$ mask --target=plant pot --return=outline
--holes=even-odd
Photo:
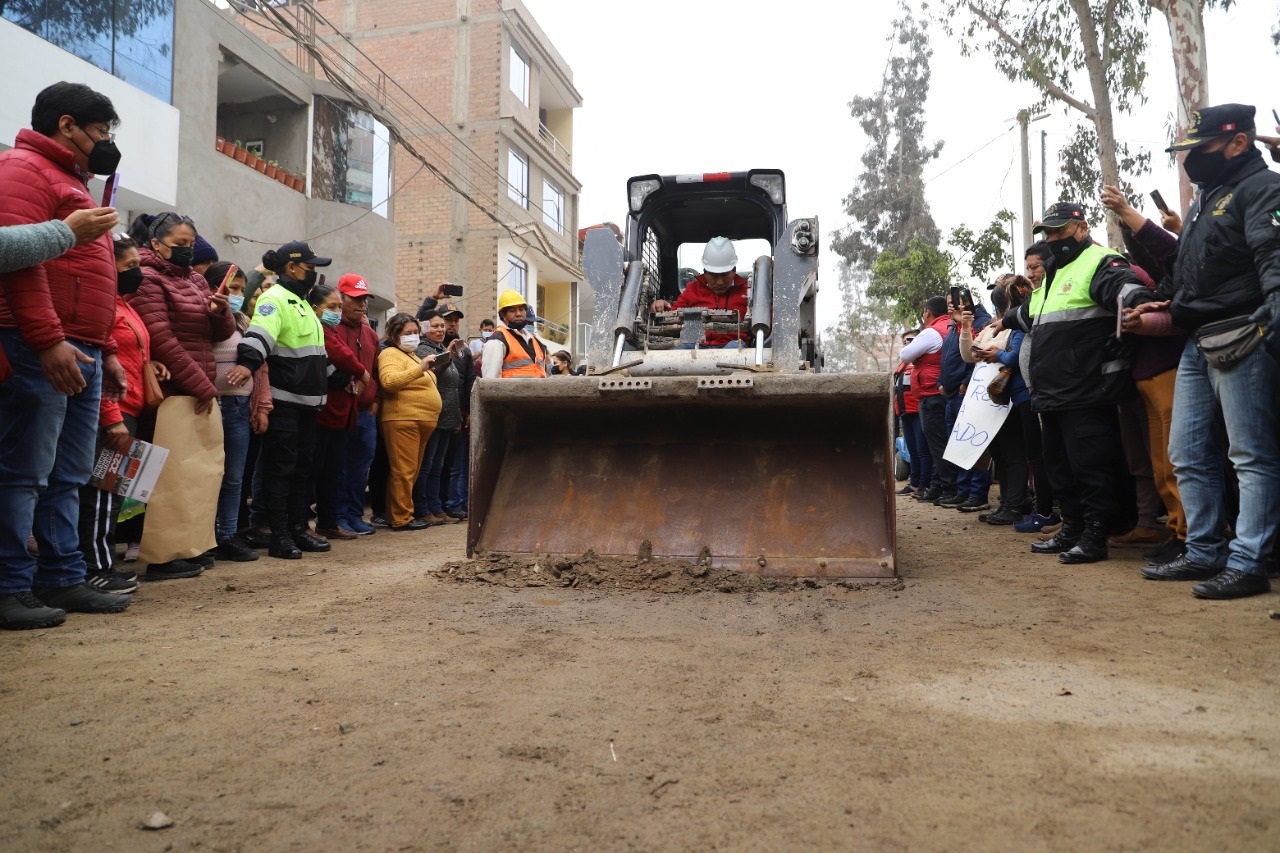
[[[249,152],[245,149],[234,145],[233,157],[236,161],[243,164],[247,164],[249,155]]]
[[[305,193],[306,182],[304,177],[294,175],[296,176],[291,176],[291,184],[293,189],[299,192]]]
[[[278,168],[275,166],[268,163],[266,166],[264,171],[267,177],[271,179],[277,179]]]
[[[291,177],[288,172],[281,168],[277,170],[275,177],[277,181],[286,186],[291,186]]]
[[[221,150],[223,154],[229,157],[234,158],[236,147],[233,142],[224,140]]]
[[[223,152],[226,144],[226,140],[221,137],[217,137],[215,143],[215,147],[218,152],[221,153]]]
[[[254,168],[260,173],[265,174],[268,165],[267,161],[266,161],[258,157],[254,164]]]

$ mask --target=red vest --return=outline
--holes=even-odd
[[[915,369],[912,379],[914,389],[918,398],[940,394],[937,384],[941,373],[942,351],[941,346],[936,352],[924,354],[915,363]],[[950,322],[950,318],[944,315],[938,318],[926,327],[935,331],[941,339],[945,340]]]

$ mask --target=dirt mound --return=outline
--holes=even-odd
[[[575,558],[543,556],[535,560],[499,554],[481,555],[472,560],[447,562],[441,568],[439,573],[460,582],[488,584],[516,588],[547,587],[625,589],[662,593],[687,594],[714,591],[734,593],[838,586],[853,589],[871,588],[902,590],[901,579],[879,583],[859,583],[808,578],[799,579],[762,577],[753,574],[714,568],[701,561],[695,563],[658,557],[604,558],[590,550]]]

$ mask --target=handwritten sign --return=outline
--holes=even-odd
[[[963,469],[969,469],[977,462],[1002,426],[1010,411],[1010,404],[1000,405],[992,402],[987,392],[987,384],[998,374],[999,364],[979,363],[975,367],[945,452],[944,458]]]

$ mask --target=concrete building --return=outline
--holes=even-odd
[[[467,315],[466,328],[473,334],[482,318],[495,316],[497,295],[508,286],[522,292],[546,321],[537,331],[555,347],[583,353],[585,328],[591,323],[589,289],[581,281],[577,232],[579,183],[572,173],[573,112],[582,102],[567,65],[520,0],[317,0],[246,13],[243,18],[252,31],[307,68],[317,56],[299,51],[297,42],[307,40],[327,65],[370,99],[378,101],[405,142],[395,159],[393,213],[397,231],[395,292],[401,307],[413,306],[445,280],[464,285],[464,296],[455,300]],[[443,172],[443,178],[424,168],[416,152]]]
[[[0,107],[0,144],[9,145],[20,128],[29,126],[31,105],[40,89],[61,79],[82,82],[111,97],[121,119],[117,142],[123,154],[116,205],[124,217],[172,209],[188,214],[222,258],[253,269],[265,250],[295,239],[311,239],[316,252],[335,257],[329,276],[355,270],[365,277],[376,297],[371,314],[392,306],[395,233],[386,205],[371,211],[371,204],[387,197],[391,151],[384,124],[346,102],[337,88],[308,75],[244,29],[233,15],[201,0],[136,5],[146,17],[135,22],[114,14],[111,0],[80,0],[73,22],[43,15],[67,14],[68,5],[6,4],[0,22],[0,50],[22,74],[9,77]],[[261,170],[219,151],[219,138],[255,145],[265,162]],[[266,174],[271,160],[301,177],[301,191]],[[99,31],[86,31],[85,21],[102,21]],[[101,193],[101,180],[94,180],[94,192]]]

